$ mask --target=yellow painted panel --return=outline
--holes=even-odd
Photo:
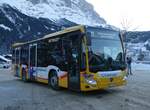
[[[19,72],[20,76],[19,74],[20,78],[22,78],[22,65],[19,65],[20,73]]]
[[[37,77],[37,82],[39,82],[43,83],[48,84],[48,79],[38,78]]]
[[[63,77],[59,77],[59,86],[61,87],[68,88],[68,79],[67,75]]]

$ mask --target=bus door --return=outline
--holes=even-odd
[[[37,66],[37,44],[30,44],[29,47],[29,65],[28,63],[29,67],[29,76],[32,80],[36,80],[37,74],[36,70]]]
[[[65,51],[65,54],[66,60],[65,64],[67,64],[68,72],[68,88],[72,90],[80,90],[80,79],[79,68],[79,64],[78,55],[79,57],[78,48],[74,45],[73,45],[71,40],[64,40],[63,43]]]
[[[21,48],[19,47],[20,48],[16,48],[15,51],[15,64],[16,76],[20,77],[20,60]]]

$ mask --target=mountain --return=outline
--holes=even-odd
[[[136,43],[143,43],[150,39],[150,31],[146,31],[140,32],[141,31],[136,31],[134,32],[130,31],[126,33],[126,40],[127,42]]]
[[[85,1],[86,0],[0,0],[0,3],[6,3],[13,7],[17,8],[19,11],[29,16],[37,18],[41,17],[43,18],[47,18],[51,20],[56,20],[64,18],[70,21],[74,22],[78,24],[91,25],[89,26],[97,25],[101,25],[105,26],[106,25],[106,21],[97,14],[94,10],[93,6]]]
[[[126,45],[128,53],[128,55],[132,56],[133,57],[135,61],[139,61],[138,60],[146,62],[150,62],[150,31],[139,32],[137,31],[135,32],[127,32],[125,35],[125,40],[127,45]]]
[[[11,46],[14,42],[18,42],[25,41],[38,38],[50,33],[57,31],[62,29],[62,27],[68,27],[73,26],[78,24],[82,24],[96,26],[103,26],[112,27],[108,25],[106,25],[106,21],[102,18],[94,11],[93,6],[88,3],[84,0],[0,0],[0,54],[9,52],[11,50]]]
[[[50,33],[57,32],[55,31],[61,30],[62,27],[68,27],[76,25],[76,24],[72,22],[65,19],[61,19],[55,22],[45,18],[36,18],[28,16],[22,13],[18,10],[16,8],[12,8],[10,5],[6,4],[2,4],[1,6],[0,4],[0,53],[5,53],[9,51],[11,47],[12,43],[17,42],[25,41],[38,38]]]

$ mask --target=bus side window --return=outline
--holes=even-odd
[[[25,46],[21,49],[21,53],[20,56],[21,54],[20,59],[20,63],[23,64],[27,65],[28,63],[28,51],[29,51],[27,47]]]
[[[16,64],[19,64],[19,49],[16,49]]]
[[[47,57],[48,49],[47,50],[48,46],[47,43],[44,41],[38,43],[37,52],[37,66],[40,67],[47,67],[48,66],[47,63],[47,59],[48,61]]]
[[[62,70],[65,70],[66,68],[64,64],[65,64],[65,60],[64,55],[65,53],[63,48],[63,44],[61,43],[63,43],[61,39],[56,42],[55,42],[49,44],[48,57],[47,59],[49,59],[49,62],[47,63],[54,65],[58,67]]]
[[[61,41],[53,42],[48,43],[46,39],[46,41],[43,41],[38,44],[39,45],[38,48],[38,66],[42,66],[46,67],[50,65],[59,66],[61,65],[62,59],[62,48]]]

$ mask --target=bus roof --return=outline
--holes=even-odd
[[[85,27],[82,25],[77,25],[79,26],[75,26],[67,28],[66,28],[63,30],[49,34],[44,36],[44,37],[36,39],[37,40],[26,41],[28,42],[17,43],[15,43],[11,46],[15,48],[16,47],[21,46],[26,44],[31,43],[42,40],[53,37],[67,33],[79,30],[79,29],[83,29]]]

